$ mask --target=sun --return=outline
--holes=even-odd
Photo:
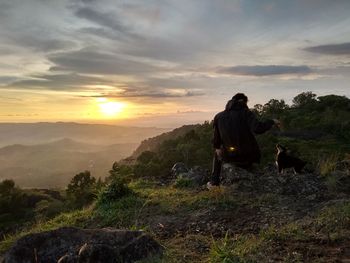
[[[106,99],[102,100],[99,100],[98,103],[99,109],[102,115],[108,117],[114,117],[120,114],[123,110],[125,106],[125,104],[121,102],[109,101]]]

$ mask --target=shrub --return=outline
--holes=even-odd
[[[112,182],[103,190],[102,190],[98,196],[98,204],[105,204],[110,203],[128,195],[132,194],[134,192],[126,185],[125,181],[119,178],[114,178]]]
[[[75,207],[80,208],[91,203],[94,199],[96,195],[96,178],[92,177],[89,171],[85,171],[78,174],[74,176],[68,185],[66,190],[68,198],[72,206]]]

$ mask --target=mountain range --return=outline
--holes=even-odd
[[[18,123],[14,124],[10,123],[0,123],[0,173],[0,181],[6,179],[12,179],[20,186],[24,188],[64,188],[74,175],[82,171],[89,170],[95,178],[107,176],[108,172],[114,162],[131,155],[142,140],[160,134],[167,129],[151,128],[123,127],[110,125],[90,124],[68,123]]]

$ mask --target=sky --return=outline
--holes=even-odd
[[[249,106],[266,103],[270,98],[283,99],[289,104],[297,94],[309,90],[319,95],[334,94],[350,96],[350,0],[139,0],[0,0],[0,122],[69,121],[139,126],[174,127],[211,120],[215,114],[223,109],[227,101],[237,92],[244,92],[249,98]]]

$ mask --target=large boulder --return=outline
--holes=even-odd
[[[30,234],[19,239],[5,254],[1,263],[35,263],[40,262],[51,263],[97,263],[134,262],[140,260],[162,253],[163,249],[153,238],[141,231],[134,231],[110,229],[81,229],[70,227],[66,227],[51,231],[34,234]]]
[[[203,169],[201,166],[195,166],[189,169],[187,167],[184,163],[180,162],[174,164],[171,170],[172,176],[176,179],[185,179],[191,182],[191,185],[198,186],[202,185],[207,183],[210,178],[209,179],[209,174],[208,170]]]
[[[310,198],[321,198],[327,190],[325,183],[323,178],[315,174],[310,173],[296,174],[291,172],[287,172],[281,175],[272,167],[270,167],[261,172],[254,171],[250,171],[237,167],[233,164],[225,163],[222,168],[221,175],[223,185],[232,186],[237,190],[244,192],[267,193],[273,193],[285,195],[303,196]]]
[[[190,169],[190,170],[186,175],[187,177],[193,181],[195,185],[202,185],[207,183],[210,179],[208,170],[204,169],[200,166],[194,166],[194,167]]]
[[[184,173],[187,173],[189,170],[185,164],[181,162],[177,162],[179,163],[175,163],[171,169],[171,173],[175,178]]]

